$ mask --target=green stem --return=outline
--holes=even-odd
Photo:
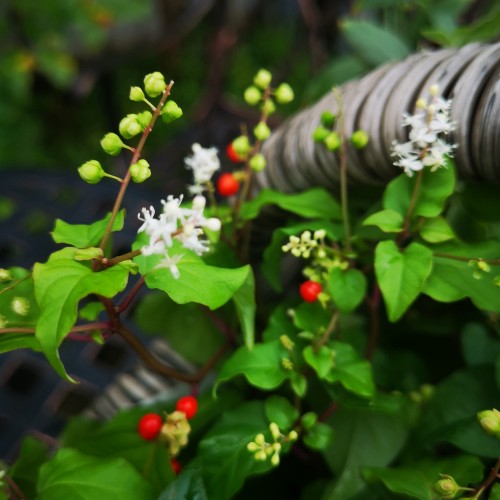
[[[477,261],[479,260],[488,264],[493,265],[500,265],[500,259],[487,259],[475,257],[470,257],[460,256],[439,252],[435,252],[432,254],[436,257],[439,257],[454,260],[466,262],[473,261]]]
[[[136,164],[140,157],[146,141],[153,128],[158,117],[159,116],[164,104],[169,96],[174,82],[171,81],[164,91],[160,101],[154,111],[151,121],[144,131],[131,159],[130,165]],[[113,225],[123,200],[127,188],[131,178],[130,167],[121,183],[121,186],[114,204],[111,216],[99,247],[104,250],[112,230]]]
[[[19,284],[27,279],[31,278],[32,277],[32,273],[29,273],[28,275],[15,281],[6,287],[1,290],[0,291],[0,295],[14,288]]]
[[[413,189],[412,194],[403,225],[403,229],[400,234],[402,239],[408,237],[410,225],[416,205],[422,181],[424,171],[423,169],[417,172],[415,182]]]
[[[318,341],[313,345],[314,352],[317,352],[321,347],[327,343],[337,324],[339,317],[339,311],[334,311],[327,327]]]
[[[104,257],[101,261],[102,265],[107,268],[124,261],[132,259],[132,258],[141,254],[141,250],[139,249],[140,250],[136,250],[128,252],[119,256],[114,257],[109,259]]]
[[[483,483],[480,486],[471,500],[478,500],[483,492],[493,484],[497,480],[499,476],[500,466],[500,456],[495,465],[490,472],[490,473]]]

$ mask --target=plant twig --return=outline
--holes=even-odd
[[[27,279],[31,278],[32,277],[32,273],[29,273],[28,275],[15,281],[6,287],[0,290],[0,295],[14,288],[19,284]]]
[[[405,217],[403,225],[403,229],[399,236],[399,241],[403,241],[408,235],[411,221],[417,202],[421,184],[423,178],[424,170],[417,171],[415,182],[412,193],[410,201]]]
[[[500,456],[496,463],[483,483],[479,486],[471,500],[478,500],[482,493],[488,488],[499,478],[500,464]]]
[[[120,305],[115,308],[117,314],[119,314],[129,307],[130,304],[142,287],[145,281],[144,276],[141,276],[128,293]]]
[[[444,258],[454,260],[466,262],[473,261],[481,261],[491,265],[500,265],[500,259],[483,259],[485,258],[459,256],[451,254],[443,253],[439,252],[435,252],[432,254],[436,257]]]

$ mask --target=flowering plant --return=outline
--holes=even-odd
[[[406,497],[415,498],[478,498],[486,492],[498,495],[500,419],[498,409],[498,313],[500,309],[499,276],[493,270],[499,263],[500,244],[495,223],[470,216],[471,228],[480,221],[490,232],[472,233],[457,210],[468,201],[466,189],[458,190],[451,154],[457,146],[444,139],[454,129],[448,115],[452,102],[439,97],[437,87],[430,88],[431,102],[418,100],[415,115],[405,115],[403,124],[410,127],[408,142],[394,145],[395,163],[405,171],[389,183],[373,204],[347,188],[348,147],[363,148],[370,139],[362,129],[346,138],[342,116],[325,113],[313,139],[340,157],[340,200],[320,187],[292,195],[266,189],[254,194],[253,178],[268,165],[260,147],[271,133],[267,117],[294,97],[289,84],[272,85],[272,74],[261,69],[245,93],[246,102],[261,109],[258,124],[232,141],[227,153],[237,167],[213,180],[221,166],[215,147],[195,144],[184,164],[193,173],[192,202],[168,194],[157,218],[154,206],[140,210],[138,234],[127,253],[114,256],[110,238],[126,223],[122,204],[129,182],[145,182],[151,175],[151,166],[142,156],[144,144],[159,117],[168,123],[181,117],[182,110],[170,97],[173,84],[157,72],[146,75],[143,88],[131,87],[130,100],[146,104],[146,111],[127,115],[119,124],[119,134],[108,132],[100,144],[109,155],[131,150],[130,165],[123,179],[107,173],[96,159],[84,163],[77,171],[90,185],[109,177],[121,184],[111,214],[83,228],[57,220],[52,238],[66,246],[29,270],[16,268],[0,270],[1,352],[24,348],[41,351],[60,376],[71,380],[58,354],[59,345],[67,339],[105,342],[111,335],[121,336],[151,369],[166,377],[191,384],[193,393],[178,400],[167,393],[164,400],[126,410],[104,424],[79,417],[67,426],[54,449],[28,436],[14,465],[3,468],[3,492],[11,498],[187,498],[230,499],[259,487],[266,496],[349,499]],[[188,338],[181,350],[184,357],[201,360],[198,371],[188,374],[166,365],[143,346],[123,316],[137,300],[133,318],[139,328]],[[253,249],[256,220],[266,220],[270,206],[280,208],[262,256]],[[435,335],[420,353],[420,336]],[[457,315],[452,302],[467,310]],[[139,300],[139,290],[146,288],[150,293]],[[124,143],[139,135],[136,146]]]

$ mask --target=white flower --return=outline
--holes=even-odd
[[[185,163],[186,167],[193,171],[194,185],[190,186],[189,190],[191,194],[198,194],[202,193],[206,186],[206,185],[211,179],[213,175],[220,167],[220,161],[218,157],[218,151],[216,147],[207,148],[203,148],[200,144],[196,143],[192,145],[193,154],[185,158]]]

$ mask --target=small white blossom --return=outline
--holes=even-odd
[[[153,217],[155,213],[153,206],[149,210],[144,207],[138,217],[143,223],[137,232],[144,232],[149,238],[149,243],[141,248],[141,253],[146,256],[155,255],[160,255],[164,257],[156,267],[161,268],[168,268],[176,280],[180,275],[177,265],[182,255],[169,256],[169,250],[173,245],[174,240],[180,241],[184,248],[194,251],[197,255],[201,255],[209,250],[209,243],[204,237],[203,227],[214,231],[221,230],[221,220],[214,218],[206,218],[203,213],[206,203],[205,197],[198,195],[194,198],[191,208],[181,207],[182,197],[176,198],[171,195],[165,200],[161,200],[164,209],[157,219]]]
[[[418,99],[415,114],[411,115],[406,112],[403,116],[403,121],[402,125],[410,127],[409,141],[401,144],[394,141],[392,147],[391,155],[396,157],[395,165],[401,167],[408,176],[412,176],[415,171],[419,171],[428,166],[433,171],[445,165],[447,156],[452,156],[453,150],[456,146],[445,142],[440,136],[445,135],[454,130],[455,125],[450,119],[451,100],[446,100],[439,96],[439,89],[438,85],[432,85],[429,91],[431,96],[430,101],[426,101],[422,98]]]
[[[185,166],[193,171],[194,184],[188,187],[191,194],[201,194],[212,177],[215,172],[220,168],[220,161],[218,157],[218,151],[216,147],[207,148],[203,148],[200,144],[196,143],[192,145],[193,154],[185,158]]]

